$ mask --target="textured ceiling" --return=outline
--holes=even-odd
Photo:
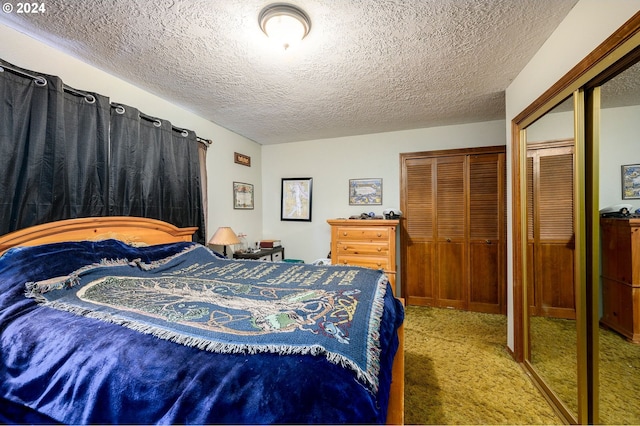
[[[258,26],[258,13],[271,2],[263,0],[137,0],[47,0],[45,14],[0,13],[1,22],[183,107],[226,128],[262,144],[289,142],[500,119],[504,119],[504,91],[578,0],[291,0],[306,11],[312,22],[311,32],[295,50],[275,52]]]

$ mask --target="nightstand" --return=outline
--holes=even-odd
[[[270,261],[274,262],[281,261],[285,259],[283,247],[276,247],[274,248],[263,248],[259,251],[250,253],[241,252],[236,252],[232,255],[234,259],[248,259],[264,261]]]

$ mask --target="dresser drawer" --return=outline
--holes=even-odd
[[[389,227],[338,227],[336,234],[338,241],[343,241],[356,240],[364,242],[368,241],[372,242],[381,241],[389,241]]]
[[[388,257],[390,248],[388,243],[384,242],[382,243],[365,243],[345,240],[341,240],[337,242],[338,256],[349,255],[383,256]]]
[[[396,231],[400,220],[364,219],[330,219],[326,221],[331,225],[331,254],[332,264],[364,267],[377,270],[383,270],[389,279],[390,284],[395,290],[396,272]]]
[[[380,269],[385,270],[389,269],[389,262],[388,258],[384,257],[372,257],[353,255],[354,256],[344,255],[338,255],[336,260],[336,264],[340,265],[359,266],[365,267],[373,269]]]

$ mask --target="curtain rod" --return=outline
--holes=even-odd
[[[0,64],[0,72],[7,70],[24,77],[32,78],[36,85],[43,87],[47,85],[47,79],[41,76],[36,76],[16,68],[6,65]],[[79,97],[84,97],[87,102],[91,104],[95,103],[96,99],[95,96],[87,92],[77,90],[68,86],[63,83],[63,89],[64,91]],[[140,112],[140,116],[146,120],[161,124],[160,120],[146,115]],[[201,143],[205,144],[205,146],[211,145],[213,141],[196,136],[196,140]],[[188,130],[172,126],[172,129],[181,132],[185,132]],[[121,105],[111,104],[111,106],[117,109],[118,107],[124,109]]]
[[[154,126],[159,127],[162,125],[162,121],[155,117],[150,116],[138,111],[140,118],[144,119],[153,123],[154,123]],[[122,114],[125,112],[125,108],[121,104],[111,103],[111,107],[115,109],[117,113]],[[189,130],[172,125],[172,130],[179,132],[185,137],[188,135],[188,131]],[[212,141],[208,139],[201,138],[196,135],[196,139],[197,141],[206,145],[211,145]]]
[[[47,79],[41,76],[36,76],[15,68],[5,65],[0,65],[0,72],[6,71],[5,69],[10,71],[21,76],[26,77],[33,79],[36,84],[42,87],[47,85]],[[77,90],[63,84],[63,90],[68,93],[72,94],[79,97],[84,97],[87,102],[91,104],[95,103],[96,99],[93,95],[87,92]]]

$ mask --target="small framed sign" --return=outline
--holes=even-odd
[[[245,166],[251,167],[251,157],[246,155],[235,152],[234,155],[234,162]]]

